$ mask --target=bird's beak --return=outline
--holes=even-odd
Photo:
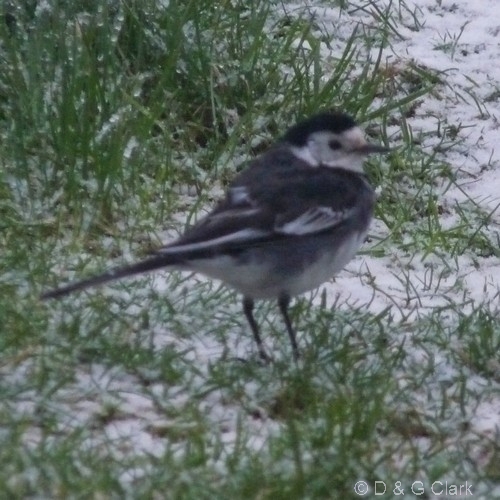
[[[387,153],[391,151],[391,149],[384,146],[374,144],[366,143],[356,148],[356,152],[366,155],[377,153],[381,154],[383,153]]]

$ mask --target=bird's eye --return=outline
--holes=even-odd
[[[333,140],[330,140],[328,144],[330,148],[330,149],[335,150],[341,149],[341,147],[342,147],[340,142],[336,140],[332,139]]]

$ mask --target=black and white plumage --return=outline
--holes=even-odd
[[[292,345],[294,356],[299,356],[295,334],[288,315],[288,306],[291,297],[316,288],[330,279],[350,261],[364,240],[372,217],[375,198],[374,192],[363,173],[363,162],[368,154],[388,152],[387,148],[367,143],[352,118],[342,113],[321,113],[290,128],[281,140],[263,154],[250,162],[231,184],[224,199],[204,218],[188,230],[177,240],[161,248],[152,256],[138,263],[108,271],[101,275],[61,287],[43,294],[42,299],[57,298],[72,292],[128,276],[168,267],[199,272],[211,278],[218,279],[243,294],[243,308],[262,358],[268,360],[253,313],[254,299],[277,299]]]

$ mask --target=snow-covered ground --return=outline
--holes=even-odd
[[[500,106],[500,7],[498,0],[458,1],[419,0],[403,4],[392,2],[394,11],[399,11],[397,31],[401,36],[392,36],[382,55],[387,64],[402,67],[411,61],[416,65],[442,73],[443,83],[437,92],[425,95],[407,121],[424,151],[430,152],[442,142],[437,130],[454,126],[459,133],[459,144],[438,154],[456,173],[456,184],[437,186],[443,211],[442,227],[453,227],[457,222],[456,205],[472,201],[491,214],[487,227],[493,241],[498,237],[500,225],[500,154],[498,150]],[[450,261],[448,269],[441,274],[444,260],[433,255],[425,256],[409,252],[395,251],[389,255],[378,257],[366,254],[358,255],[334,281],[324,286],[328,303],[338,300],[341,308],[366,306],[374,314],[391,307],[393,321],[405,318],[406,333],[411,336],[411,322],[423,317],[435,307],[452,303],[465,304],[469,307],[486,302],[494,304],[500,297],[500,261],[497,256],[483,257],[466,253]],[[103,404],[116,405],[123,417],[112,421],[105,427],[106,438],[115,441],[120,437],[126,444],[120,450],[125,454],[130,451],[161,456],[165,443],[153,430],[168,428],[169,422],[158,409],[153,398],[134,393],[135,377],[116,373],[96,364],[79,369],[76,383],[57,395],[65,416],[60,425],[73,427],[79,422],[90,422],[95,415],[101,414]],[[289,4],[284,7],[295,16],[311,16],[323,32],[332,33],[332,43],[322,45],[325,61],[348,39],[357,23],[367,28],[375,18],[361,9],[351,9],[351,14],[343,13],[339,19],[339,10],[317,2]],[[193,357],[203,373],[210,360],[218,359],[225,347],[201,334],[180,341],[172,332],[159,331],[154,334],[155,348],[160,350],[170,345],[193,347],[188,356]],[[491,395],[470,412],[472,433],[493,436],[500,430],[500,385],[490,391]],[[224,430],[225,439],[231,443],[238,424],[238,411],[219,399],[216,391],[207,398],[206,406],[213,424]],[[266,435],[279,431],[279,426],[271,419],[249,418],[247,423],[254,435],[256,448],[261,447]],[[251,336],[242,337],[239,328],[225,343],[236,353],[247,353],[253,349]],[[382,239],[388,230],[382,222],[375,221],[371,234]],[[160,397],[166,389],[162,384],[152,384],[148,394]],[[428,354],[417,349],[411,353],[412,362],[417,363]],[[397,145],[399,128],[388,126],[389,138]],[[433,383],[449,370],[444,359]],[[161,276],[155,276],[155,288],[161,290],[165,285]],[[18,373],[9,373],[14,385],[17,377],[23,377],[21,363]],[[37,395],[26,394],[26,405],[34,404]],[[469,383],[481,385],[481,377],[475,376]],[[183,394],[178,394],[179,406],[184,405]],[[429,268],[439,279],[431,280]],[[112,396],[112,401],[101,401],[102,391],[105,399]],[[34,430],[31,438],[36,440],[38,432]],[[320,302],[321,292],[314,299]]]

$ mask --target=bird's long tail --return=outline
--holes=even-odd
[[[112,269],[100,275],[96,276],[80,281],[71,283],[65,286],[48,291],[41,295],[41,299],[44,300],[62,297],[72,292],[103,284],[115,280],[125,277],[147,272],[164,267],[179,264],[180,260],[174,255],[157,255],[131,265]]]

